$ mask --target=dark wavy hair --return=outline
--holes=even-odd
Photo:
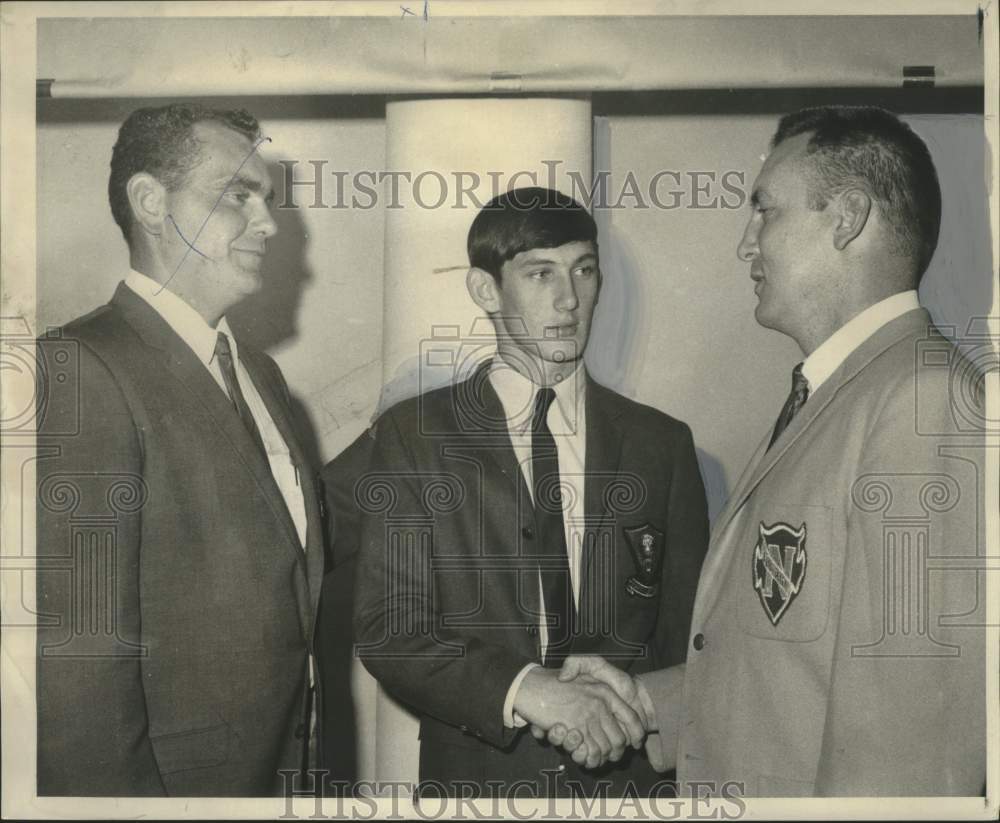
[[[488,272],[500,283],[502,266],[518,254],[536,248],[554,248],[571,242],[590,241],[597,250],[597,228],[594,219],[584,207],[568,196],[557,191],[538,187],[526,187],[509,191],[494,198],[482,208],[473,221],[468,234],[467,248],[470,265]]]
[[[260,138],[259,124],[253,115],[244,110],[218,110],[195,104],[174,104],[161,107],[142,108],[133,112],[122,124],[112,154],[108,193],[112,215],[129,243],[132,218],[126,187],[132,176],[140,172],[150,173],[169,190],[175,191],[183,185],[188,173],[201,162],[201,142],[194,136],[193,125],[202,122],[217,122],[255,142]]]
[[[836,193],[855,187],[862,189],[877,203],[891,230],[893,252],[913,261],[915,282],[919,281],[930,262],[938,241],[942,208],[940,185],[930,153],[923,140],[893,114],[878,107],[827,106],[805,109],[782,117],[772,141],[772,148],[795,135],[810,134],[806,150],[814,173],[810,182],[810,207],[820,211]]]

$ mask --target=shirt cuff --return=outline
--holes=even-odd
[[[647,733],[645,748],[650,763],[656,771],[661,772],[676,768],[680,721],[682,709],[685,665],[681,664],[669,668],[635,676],[641,703],[650,723],[657,730]]]
[[[658,732],[658,725],[655,707],[646,685],[642,681],[641,677],[637,677],[635,680],[640,703],[643,709],[645,715],[647,732]]]
[[[519,728],[527,725],[527,721],[519,715],[514,712],[513,708],[517,693],[524,678],[533,668],[539,667],[538,663],[533,662],[524,666],[516,676],[509,687],[504,704],[503,711],[503,722],[506,729]]]

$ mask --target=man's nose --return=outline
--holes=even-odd
[[[257,208],[252,219],[251,226],[251,230],[257,235],[265,238],[269,238],[275,235],[278,230],[277,226],[271,214],[269,206],[265,203],[261,203]]]
[[[577,308],[579,304],[579,298],[577,292],[576,284],[571,273],[568,273],[564,279],[555,303],[556,308],[563,311],[571,311]]]
[[[749,263],[756,257],[758,251],[757,240],[757,231],[754,218],[752,216],[746,226],[741,240],[737,247],[737,256],[741,261]]]

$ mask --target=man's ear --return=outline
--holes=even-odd
[[[493,275],[486,271],[472,266],[468,271],[466,281],[468,292],[477,305],[488,314],[493,314],[500,311],[500,299],[499,288]]]
[[[872,207],[871,197],[861,189],[853,188],[840,194],[837,199],[836,204],[838,219],[834,229],[834,246],[838,251],[842,251],[856,238],[861,234],[867,223]]]
[[[162,234],[166,213],[166,189],[157,179],[147,172],[140,172],[133,175],[125,186],[134,221],[145,231],[150,234],[157,235]]]

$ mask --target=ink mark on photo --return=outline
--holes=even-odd
[[[261,137],[254,144],[250,151],[234,172],[226,186],[220,194],[193,238],[190,242],[184,236],[171,214],[166,215],[177,233],[188,248],[169,277],[156,292],[157,296],[165,289],[184,263],[189,251],[193,251],[206,259],[208,258],[197,249],[196,244],[203,230],[229,188],[247,162],[264,142],[271,142],[271,137]]]

